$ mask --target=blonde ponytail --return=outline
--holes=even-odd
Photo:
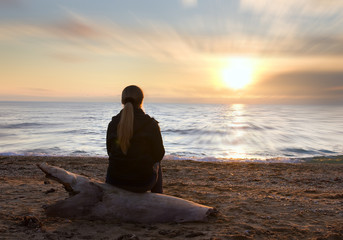
[[[134,113],[134,108],[141,108],[144,95],[142,90],[138,87],[134,85],[130,85],[123,90],[122,95],[122,103],[124,107],[122,111],[120,121],[117,128],[118,139],[122,152],[126,155],[128,151],[130,145],[130,141],[133,135]]]
[[[118,135],[118,140],[122,151],[126,156],[129,147],[130,145],[130,140],[132,137],[133,133],[133,129],[134,113],[133,106],[131,102],[127,102],[124,106],[124,107],[121,114],[120,122],[119,122],[117,131]]]

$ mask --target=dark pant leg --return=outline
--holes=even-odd
[[[154,169],[156,170],[157,178],[157,180],[154,186],[152,187],[151,192],[156,193],[163,193],[163,188],[162,171],[161,166],[159,162],[154,165]]]
[[[111,179],[111,178],[107,172],[106,180],[106,183],[108,183],[120,188],[130,191],[139,193],[143,193],[150,190],[154,193],[163,193],[162,180],[162,172],[161,167],[159,162],[153,166],[154,168],[154,173],[152,176],[151,180],[148,181],[150,182],[139,184],[130,184],[125,181]]]

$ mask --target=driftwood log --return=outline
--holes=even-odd
[[[208,217],[216,212],[214,208],[199,204],[179,198],[163,194],[149,193],[135,193],[127,191],[105,183],[90,179],[86,177],[69,172],[61,168],[42,163],[37,165],[46,175],[46,177],[55,180],[64,185],[65,189],[70,193],[70,197],[47,207],[46,212],[48,216],[54,216],[70,218],[116,219],[128,222],[151,223],[174,222],[183,222],[206,221]]]

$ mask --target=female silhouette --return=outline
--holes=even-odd
[[[122,100],[123,108],[118,115],[114,116],[108,126],[106,142],[109,159],[109,163],[107,171],[106,182],[124,189],[135,192],[145,192],[151,190],[151,192],[163,193],[162,182],[162,173],[160,164],[165,152],[158,122],[142,111],[142,104],[144,96],[142,90],[136,86],[132,85],[125,88],[122,93]]]

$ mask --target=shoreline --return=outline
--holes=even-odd
[[[217,163],[215,162],[224,163],[285,163],[295,164],[300,163],[306,163],[343,164],[343,155],[340,154],[336,155],[328,155],[305,157],[282,157],[260,158],[227,158],[205,157],[186,157],[174,155],[164,155],[163,161],[187,161],[202,162]],[[18,154],[14,154],[0,153],[0,159],[9,157],[38,158],[71,158],[80,159],[84,158],[101,159],[108,159],[108,156],[103,156],[79,155],[50,155]]]
[[[189,160],[163,160],[162,164],[165,194],[174,196],[215,207],[219,212],[217,216],[204,223],[164,224],[143,224],[83,220],[52,218],[46,216],[42,207],[69,196],[61,184],[45,178],[44,174],[36,167],[37,163],[42,162],[61,167],[69,171],[102,181],[104,181],[107,165],[107,158],[99,157],[58,157],[36,156],[0,156],[0,178],[1,182],[0,211],[0,235],[7,239],[62,239],[66,238],[77,239],[117,239],[128,234],[133,234],[139,239],[237,239],[343,239],[343,164],[309,163],[269,163],[237,162],[204,162]]]

